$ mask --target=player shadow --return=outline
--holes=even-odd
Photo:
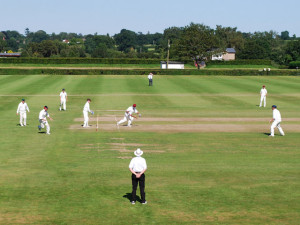
[[[21,126],[21,124],[16,124],[16,126]],[[29,124],[26,124],[26,126],[29,126]]]
[[[47,132],[45,131],[40,131],[37,133],[41,134],[45,134]]]
[[[263,134],[269,136],[271,134],[269,133],[265,133]]]
[[[127,198],[131,203],[132,199],[132,193],[126,193],[123,197],[123,198]],[[139,196],[136,196],[136,201],[142,203],[142,202]]]

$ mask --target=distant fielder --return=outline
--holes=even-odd
[[[123,119],[118,122],[117,123],[118,126],[123,123],[127,121],[128,121],[128,127],[131,127],[132,122],[134,119],[135,117],[137,120],[137,117],[132,114],[135,113],[139,115],[139,117],[141,117],[141,113],[140,115],[138,111],[136,108],[136,104],[133,104],[133,106],[130,106],[126,111]]]
[[[284,136],[285,134],[283,130],[280,125],[281,121],[282,121],[280,111],[278,110],[276,105],[273,105],[272,107],[273,113],[273,117],[270,121],[270,123],[272,122],[271,128],[271,132],[269,136],[274,137],[274,131],[275,127],[277,127],[281,135]]]
[[[61,112],[62,108],[63,106],[63,110],[66,111],[67,94],[65,91],[65,89],[62,89],[62,92],[60,94],[60,107],[59,109]]]
[[[17,110],[17,114],[16,112],[17,115],[20,114],[20,126],[26,126],[26,122],[27,116],[26,109],[29,113],[30,112],[27,103],[25,103],[25,99],[21,99],[23,100],[19,103]]]
[[[260,92],[261,100],[260,98],[260,103],[259,107],[262,107],[262,103],[264,102],[264,107],[266,107],[266,103],[267,89],[266,90],[265,85],[263,85],[261,91]]]
[[[48,112],[48,107],[46,106],[44,106],[44,109],[40,111],[39,115],[39,119],[40,125],[38,125],[38,128],[41,132],[41,129],[46,127],[46,134],[50,135],[50,128],[49,124],[47,120],[47,116],[50,120],[53,120],[50,116]]]
[[[91,110],[90,109],[90,105],[91,99],[87,99],[87,101],[84,106],[83,110],[84,122],[83,127],[89,127],[88,122],[89,122],[89,118],[88,113],[90,112],[93,116],[94,112]]]
[[[153,86],[153,75],[151,72],[148,76],[149,84],[149,86]]]

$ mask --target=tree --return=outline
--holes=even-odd
[[[118,46],[118,50],[121,51],[127,52],[127,53],[131,51],[131,50],[136,48],[137,44],[137,34],[134,32],[129,30],[123,29],[122,29],[120,33],[115,35],[114,38]]]
[[[286,40],[290,39],[289,34],[289,32],[288,31],[285,31],[281,32],[281,37],[280,35],[281,39]]]
[[[182,34],[175,47],[179,56],[184,60],[194,60],[197,64],[199,70],[199,61],[203,61],[209,59],[214,52],[212,50],[221,47],[217,45],[217,42],[214,34],[214,30],[209,27],[202,24],[197,24],[191,23],[190,25],[185,27]],[[220,50],[222,49],[217,49]]]

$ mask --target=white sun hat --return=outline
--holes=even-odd
[[[137,156],[141,156],[143,153],[143,151],[139,148],[133,153]]]

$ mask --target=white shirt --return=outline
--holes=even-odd
[[[281,122],[282,120],[281,119],[281,115],[279,110],[275,109],[273,111],[273,119],[277,122]]]
[[[22,113],[26,112],[26,109],[29,113],[29,109],[28,106],[26,102],[24,102],[24,104],[21,102],[20,102],[17,109],[17,113],[21,112]]]
[[[267,94],[267,90],[264,88],[262,88],[260,92],[261,96],[266,96]]]
[[[90,105],[88,101],[87,101],[84,106],[83,111],[86,112],[91,112],[90,109]]]
[[[147,169],[147,167],[146,160],[144,158],[140,157],[134,157],[131,161],[129,165],[129,168],[133,170],[135,172],[141,172],[146,169]]]
[[[131,106],[126,110],[126,112],[127,114],[132,115],[134,113],[138,113],[138,111],[135,107]]]
[[[60,95],[61,101],[66,101],[67,93],[65,92],[61,92]]]
[[[44,109],[40,111],[39,116],[39,120],[43,120],[47,118],[45,117],[50,117],[49,113]]]
[[[153,75],[151,74],[149,74],[148,77],[148,79],[153,79]]]

